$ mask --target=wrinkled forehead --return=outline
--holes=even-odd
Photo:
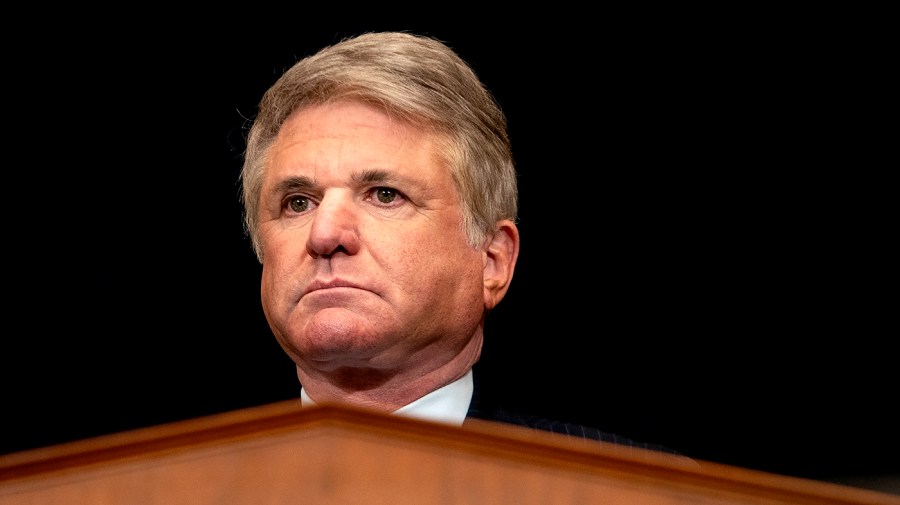
[[[453,178],[447,164],[445,139],[430,130],[424,130],[390,116],[377,107],[357,102],[340,102],[309,106],[293,114],[284,124],[267,156],[267,187],[276,184],[276,180],[303,177],[321,184],[334,184],[358,185],[362,180],[407,181],[420,180],[424,183],[437,184]]]

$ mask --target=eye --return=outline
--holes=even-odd
[[[307,211],[310,207],[310,201],[307,197],[299,195],[295,195],[290,197],[286,202],[286,206],[291,212],[298,213],[302,213]]]
[[[387,187],[378,187],[372,189],[372,193],[377,202],[384,205],[390,205],[395,203],[402,198],[401,194],[395,189]]]

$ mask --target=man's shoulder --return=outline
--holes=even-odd
[[[517,413],[502,407],[486,405],[473,400],[468,412],[467,418],[506,423],[554,433],[577,437],[584,439],[601,441],[673,454],[681,454],[677,451],[662,445],[635,441],[630,438],[600,430],[596,428],[575,423],[548,419],[540,416]]]

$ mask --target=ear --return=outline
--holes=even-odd
[[[512,279],[519,251],[520,243],[519,230],[512,220],[503,220],[498,223],[497,231],[491,237],[487,237],[484,249],[485,255],[483,273],[484,301],[486,310],[492,310],[505,295]]]

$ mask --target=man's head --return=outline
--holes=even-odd
[[[313,398],[338,400],[385,408],[396,408],[462,376],[480,357],[484,316],[503,298],[511,280],[520,244],[516,224],[516,181],[503,114],[472,72],[449,48],[431,39],[396,33],[364,35],[331,47],[296,64],[265,95],[250,134],[243,176],[247,228],[263,268],[261,291],[263,308],[274,334],[296,364],[301,381]]]
[[[311,105],[350,99],[369,104],[400,120],[442,136],[440,154],[453,177],[462,198],[465,231],[473,247],[480,244],[486,235],[493,232],[495,223],[504,219],[517,221],[517,180],[503,112],[468,65],[446,45],[430,38],[395,32],[364,34],[327,48],[295,64],[264,95],[248,136],[242,175],[242,198],[245,208],[245,226],[259,261],[264,261],[258,233],[260,192],[265,170],[267,153],[287,117],[298,109]]]

